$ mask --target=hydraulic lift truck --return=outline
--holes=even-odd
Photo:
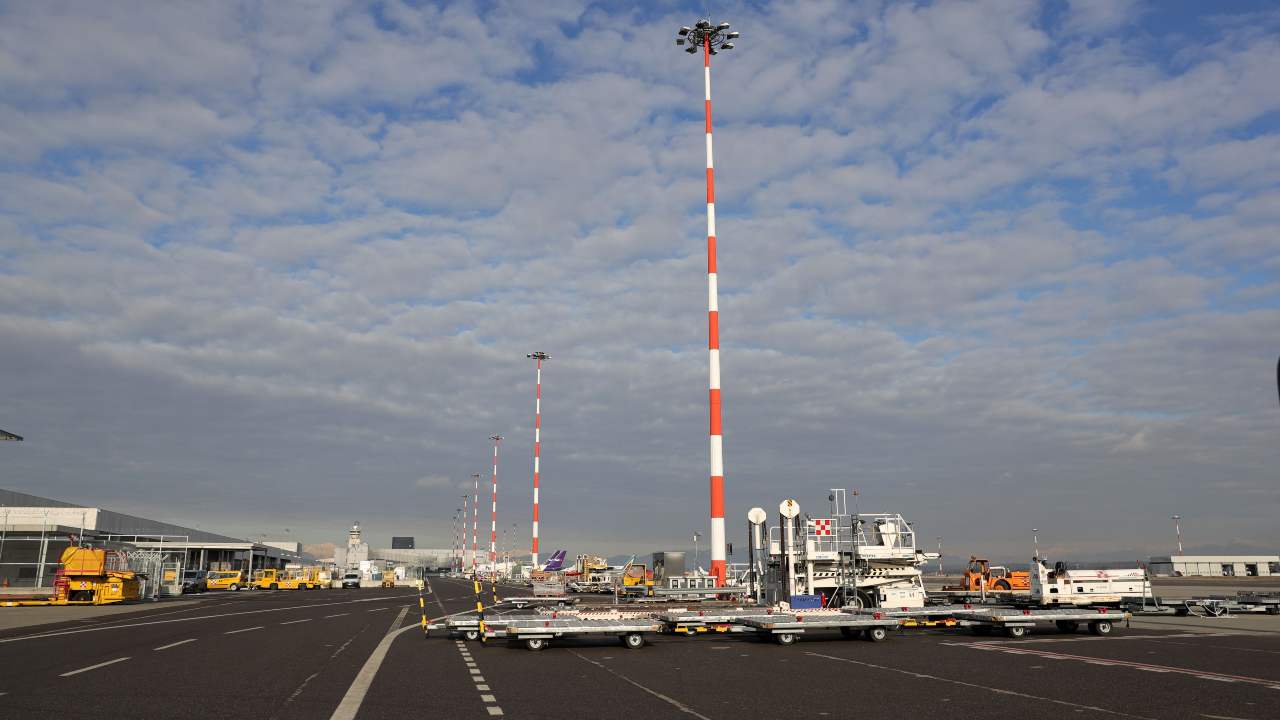
[[[632,618],[627,619],[562,618],[536,617],[523,616],[504,618],[496,622],[494,627],[487,628],[486,637],[502,637],[512,644],[523,642],[526,648],[532,651],[544,650],[552,639],[569,637],[616,636],[627,649],[635,649],[645,646],[644,633],[659,633],[663,628],[663,624],[655,619]]]

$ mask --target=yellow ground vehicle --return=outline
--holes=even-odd
[[[312,568],[304,568],[302,569],[292,569],[277,577],[276,584],[279,589],[291,590],[296,589],[316,589],[320,587],[319,570]]]
[[[961,586],[943,589],[947,590],[960,590],[968,592],[978,592],[984,587],[987,592],[1029,592],[1031,583],[1029,571],[1011,571],[1003,566],[991,566],[988,559],[971,555],[968,566],[963,574]]]
[[[253,589],[269,589],[274,590],[279,588],[280,572],[275,569],[261,569],[255,571],[249,587]]]
[[[100,605],[140,599],[141,584],[137,575],[128,569],[123,555],[118,552],[95,548],[72,546],[65,548],[60,558],[60,566],[54,577],[54,591],[52,596],[15,597],[1,604],[5,606],[26,605],[78,605],[85,604]]]
[[[246,585],[243,571],[209,571],[207,578],[207,590],[224,590],[237,591]]]

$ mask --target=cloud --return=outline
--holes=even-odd
[[[430,489],[449,488],[458,484],[451,481],[449,477],[442,475],[429,475],[418,478],[415,482],[415,486],[419,488]]]
[[[1113,448],[1113,452],[1143,452],[1147,450],[1149,445],[1149,440],[1150,428],[1144,427],[1143,429],[1134,434],[1126,440],[1118,444]]]

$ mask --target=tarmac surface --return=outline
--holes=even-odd
[[[471,642],[422,633],[415,589],[341,590],[212,593],[176,603],[135,606],[136,611],[0,630],[0,718],[63,718],[81,715],[126,718],[488,718],[634,717],[727,720],[746,718],[860,718],[884,716],[1003,718],[1045,717],[1262,719],[1280,717],[1280,617],[1217,618],[1204,627],[1175,618],[1137,619],[1108,637],[1059,633],[1050,626],[1020,640],[974,636],[962,629],[903,630],[881,643],[845,640],[839,635],[810,633],[788,647],[738,634],[654,635],[645,647],[629,650],[614,639],[555,641],[541,653],[500,642]],[[474,608],[471,582],[432,577],[425,607],[432,618]]]

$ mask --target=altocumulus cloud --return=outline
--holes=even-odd
[[[671,46],[672,30],[696,18],[698,7],[549,1],[534,3],[19,3],[0,8],[0,361],[6,389],[0,424],[30,440],[1,454],[3,485],[246,535],[285,528],[310,541],[333,540],[357,516],[380,545],[394,532],[447,548],[450,516],[477,471],[488,495],[491,434],[500,434],[499,521],[529,527],[534,349],[553,354],[544,371],[542,543],[607,553],[658,549],[706,524],[705,319],[700,63]],[[1280,15],[1266,2],[1221,13],[1206,5],[993,0],[971,2],[717,3],[744,39],[714,67],[726,452],[731,540],[747,508],[793,496],[818,515],[829,486],[859,487],[866,509],[896,510],[958,550],[1024,556],[1031,526],[1056,556],[1130,556],[1169,550],[1168,515],[1181,512],[1190,546],[1276,547],[1274,364],[1280,332],[1280,174],[1273,159],[1280,142]],[[992,509],[1023,522],[985,523]]]

